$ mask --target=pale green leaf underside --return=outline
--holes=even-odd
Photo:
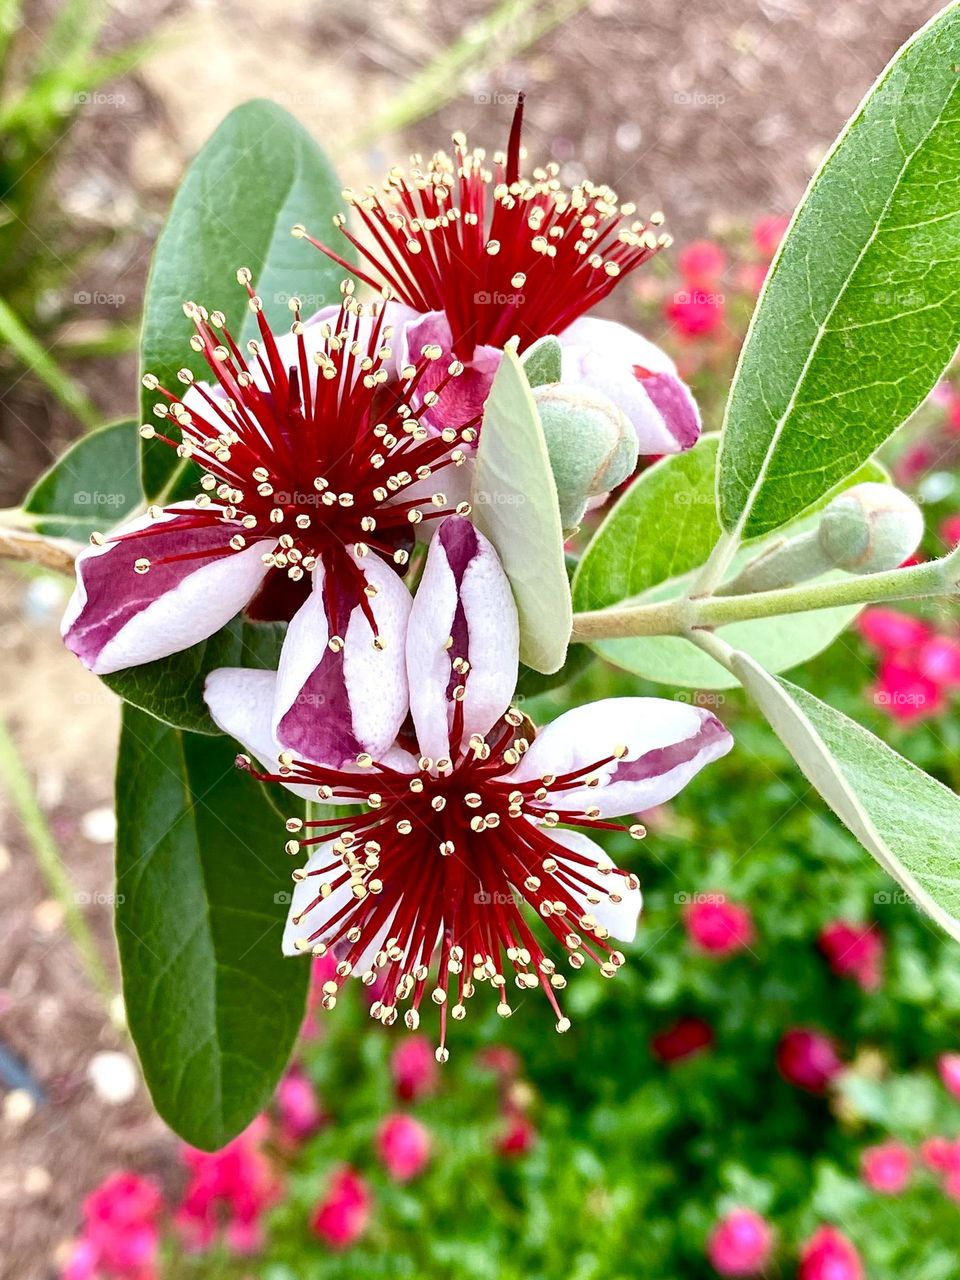
[[[856,723],[803,690],[770,675],[745,654],[735,654],[731,665],[807,778],[841,820],[918,907],[923,909],[954,938],[960,941],[960,797],[910,763]]]
[[[719,471],[718,498],[723,527],[753,537],[781,526],[859,466],[921,403],[955,353],[960,337],[960,12],[954,3],[912,39],[883,73],[814,178],[772,269],[749,330],[728,403]]]
[[[93,532],[103,531],[133,515],[142,504],[139,468],[139,439],[134,421],[123,421],[102,427],[81,437],[41,476],[24,500],[23,511],[38,518],[35,526],[37,533],[85,542]]]
[[[525,664],[542,673],[553,673],[564,663],[572,622],[572,606],[564,559],[563,538],[557,494],[544,437],[527,378],[513,349],[505,350],[485,406],[471,493],[474,522],[497,550],[512,587],[520,619],[520,657]]]
[[[713,497],[718,435],[706,435],[688,453],[667,457],[643,473],[612,509],[582,557],[573,581],[574,608],[579,612],[611,606],[625,601],[674,599],[690,581],[690,576],[706,559],[720,533]],[[717,630],[725,643],[752,654],[767,670],[784,671],[811,659],[835,639],[857,614],[858,605],[737,623]],[[610,662],[641,677],[676,686],[709,689],[733,688],[737,682],[723,666],[682,637],[662,636],[597,641],[591,647]],[[882,467],[871,460],[843,483],[843,487],[866,480],[883,481],[888,477]],[[730,576],[761,549],[756,543],[745,549],[729,569]],[[804,526],[809,512],[785,536]],[[817,506],[830,500],[829,494]]]

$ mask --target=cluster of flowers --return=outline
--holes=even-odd
[[[684,906],[683,919],[689,943],[697,951],[720,961],[750,948],[757,938],[751,910],[743,904],[732,902],[721,892],[701,893]],[[875,991],[881,984],[885,940],[875,926],[838,919],[824,925],[817,939],[818,946],[835,975],[853,980],[865,991]],[[809,1092],[821,1094],[844,1069],[833,1041],[815,1029],[798,1027],[785,1031],[777,1050],[777,1067],[785,1081]],[[715,1031],[705,1019],[684,1015],[652,1038],[651,1047],[654,1056],[663,1063],[677,1063],[712,1047]]]
[[[945,1195],[960,1201],[960,1141],[936,1135],[922,1142],[916,1152],[902,1141],[892,1140],[864,1148],[860,1156],[860,1171],[864,1184],[878,1195],[895,1196],[906,1192],[921,1165],[940,1179]],[[718,1275],[730,1277],[754,1277],[763,1273],[776,1248],[776,1234],[772,1225],[753,1209],[738,1206],[716,1222],[707,1242],[707,1256]],[[864,1268],[855,1245],[835,1226],[821,1226],[799,1250],[798,1280],[864,1280]],[[942,1081],[953,1095],[960,1098],[960,1054],[943,1054],[937,1064]],[[815,1049],[825,1055],[824,1045],[801,1044],[798,1039],[794,1048],[806,1050],[808,1067]],[[829,1063],[817,1064],[822,1079]],[[798,1054],[792,1065],[801,1061]]]
[[[857,624],[861,638],[880,656],[871,695],[874,704],[898,723],[906,725],[941,714],[947,705],[948,698],[960,685],[960,638],[921,619],[893,609],[874,607],[862,612]]]
[[[267,1212],[283,1200],[285,1192],[284,1166],[293,1165],[303,1144],[332,1122],[304,1068],[294,1064],[279,1083],[272,1107],[222,1150],[210,1153],[182,1145],[179,1158],[187,1179],[177,1199],[167,1202],[155,1180],[127,1170],[112,1173],[84,1202],[82,1231],[69,1247],[60,1270],[61,1280],[156,1280],[162,1233],[171,1230],[186,1253],[201,1254],[218,1247],[239,1258],[261,1254],[266,1242],[264,1223]],[[365,1235],[375,1207],[375,1193],[368,1179],[354,1165],[342,1164],[328,1170],[306,1224],[313,1236],[330,1250],[346,1250]],[[526,1155],[536,1143],[536,1130],[528,1114],[530,1094],[520,1076],[520,1061],[511,1049],[494,1045],[481,1051],[478,1064],[495,1075],[499,1086],[501,1122],[491,1146],[504,1159]],[[384,1116],[374,1135],[373,1156],[391,1181],[404,1185],[421,1175],[430,1164],[434,1143],[427,1125],[403,1109]],[[433,1097],[439,1087],[439,1071],[432,1043],[421,1033],[406,1034],[391,1051],[390,1072],[395,1098],[405,1106]],[[310,1004],[316,1009],[330,970],[326,959],[314,961]],[[308,1012],[301,1036],[308,1042],[319,1034],[312,1010]]]
[[[702,767],[730,749],[732,739],[711,711],[658,699],[622,698],[576,708],[540,732],[511,706],[518,674],[520,626],[511,588],[493,547],[472,524],[467,496],[487,396],[508,344],[521,351],[554,334],[562,349],[561,383],[599,395],[635,432],[640,456],[676,452],[692,445],[701,431],[696,405],[669,358],[635,332],[584,314],[665,244],[658,214],[643,222],[607,188],[585,182],[565,192],[552,166],[521,175],[521,102],[504,152],[492,167],[458,135],[453,159],[441,152],[408,173],[392,172],[382,195],[347,196],[368,238],[358,239],[336,222],[363,262],[353,273],[383,296],[365,308],[345,281],[341,303],[305,320],[294,298],[292,332],[274,335],[246,270],[237,273],[260,333],[244,357],[222,315],[188,302],[192,347],[210,369],[210,384],[181,370],[182,397],[148,374],[144,384],[161,397],[141,434],[200,466],[200,491],[194,501],[171,503],[94,540],[77,560],[78,585],[63,621],[64,642],[93,671],[104,674],[165,657],[209,637],[238,613],[289,621],[277,671],[219,669],[208,676],[205,698],[215,722],[246,748],[237,763],[319,805],[366,806],[360,817],[290,818],[288,853],[310,855],[298,870],[283,950],[337,958],[321,1003],[330,1009],[350,974],[378,987],[372,1016],[416,1028],[425,996],[439,1008],[441,1061],[449,1016],[459,1021],[478,982],[490,984],[506,1017],[508,973],[521,991],[542,987],[562,1032],[570,1025],[557,1000],[567,980],[531,929],[522,906],[530,906],[574,970],[590,959],[612,977],[625,959],[609,940],[633,938],[641,900],[636,877],[613,866],[601,846],[571,826],[601,830],[670,798]],[[299,225],[293,232],[345,266],[345,260]],[[405,579],[413,564],[424,569],[414,598]]]

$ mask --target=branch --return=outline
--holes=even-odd
[[[27,563],[73,576],[74,563],[80,548],[76,543],[63,539],[50,539],[36,534],[0,528],[0,557]]]

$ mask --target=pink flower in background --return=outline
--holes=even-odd
[[[919,670],[914,661],[906,661],[885,657],[878,666],[876,683],[873,690],[873,699],[876,705],[901,724],[909,724],[937,714],[944,708],[944,698],[942,688]]]
[[[265,1119],[260,1117],[223,1149],[211,1153],[184,1146],[182,1158],[190,1173],[188,1184],[175,1215],[175,1222],[183,1237],[186,1247],[197,1252],[203,1252],[214,1244],[222,1227],[224,1244],[232,1252],[242,1255],[257,1252],[262,1244],[260,1217],[281,1197],[281,1184],[260,1146],[268,1128]]]
[[[827,959],[832,971],[839,976],[852,978],[866,991],[876,990],[882,982],[882,966],[885,948],[882,936],[874,925],[860,925],[841,920],[837,920],[824,925],[818,937],[818,946]]]
[[[756,935],[750,910],[745,905],[728,902],[722,894],[702,895],[684,908],[684,921],[688,935],[693,945],[700,950],[720,957],[724,957],[749,947]]]
[[[822,1093],[843,1068],[833,1041],[822,1033],[806,1028],[794,1028],[785,1033],[779,1043],[776,1055],[777,1067],[784,1080],[794,1086],[814,1094]]]
[[[496,1140],[496,1148],[499,1154],[508,1158],[518,1158],[529,1154],[536,1144],[537,1132],[529,1118],[519,1111],[511,1110],[507,1112],[507,1125]]]
[[[895,1195],[901,1193],[910,1182],[913,1170],[913,1155],[909,1148],[900,1142],[891,1141],[864,1149],[861,1155],[860,1164],[863,1180],[872,1189],[880,1194]]]
[[[719,244],[708,240],[698,240],[687,245],[679,255],[677,262],[678,270],[685,281],[692,285],[703,286],[714,284],[722,275],[726,268],[727,260],[725,251]]]
[[[757,1275],[769,1260],[773,1245],[773,1229],[762,1216],[748,1208],[736,1208],[718,1221],[710,1233],[707,1244],[707,1255],[712,1266],[720,1275],[730,1277],[751,1277]]]
[[[918,674],[941,688],[950,689],[960,687],[960,641],[946,635],[935,635],[926,641],[917,652],[916,663]]]
[[[939,535],[948,548],[953,548],[960,544],[960,513],[946,518],[940,526]]]
[[[385,1118],[378,1131],[376,1141],[377,1154],[392,1179],[397,1182],[407,1182],[421,1173],[429,1162],[431,1147],[430,1135],[426,1127],[414,1118],[404,1114],[396,1114]]]
[[[723,326],[725,314],[725,306],[723,294],[717,291],[696,287],[677,291],[663,306],[664,318],[673,326],[681,338],[692,340],[710,336]]]
[[[943,1136],[932,1136],[921,1143],[919,1154],[924,1165],[932,1171],[943,1174],[951,1173],[960,1169],[960,1150],[956,1142]]]
[[[714,1033],[709,1024],[701,1018],[690,1016],[680,1019],[651,1038],[651,1049],[655,1057],[667,1064],[680,1061],[695,1055],[711,1047],[714,1041]]]
[[[917,648],[934,633],[924,621],[893,609],[874,607],[863,611],[857,620],[856,627],[863,639],[876,650],[884,654],[901,653]]]
[[[941,1080],[950,1093],[956,1097],[960,1098],[960,1053],[944,1053],[937,1059],[937,1067]]]
[[[797,1280],[864,1280],[864,1272],[859,1255],[855,1247],[843,1233],[831,1226],[821,1226],[801,1249]]]
[[[326,1117],[311,1080],[301,1069],[294,1067],[287,1072],[278,1085],[275,1096],[275,1103],[281,1140],[285,1145],[294,1146],[316,1133],[324,1124]]]
[[[774,256],[787,229],[790,219],[789,215],[768,215],[755,220],[751,232],[752,242],[757,251],[768,260]]]
[[[87,1197],[83,1205],[84,1227],[82,1235],[73,1245],[71,1253],[61,1273],[62,1280],[90,1280],[94,1277],[107,1277],[111,1280],[155,1280],[155,1262],[159,1239],[157,1221],[162,1204],[161,1192],[153,1181],[128,1171],[120,1171],[111,1175]]]
[[[334,1171],[329,1180],[324,1197],[316,1206],[310,1218],[310,1227],[316,1237],[333,1249],[342,1250],[350,1247],[364,1234],[368,1225],[372,1207],[372,1198],[368,1185],[361,1175],[349,1166],[344,1166]]]
[[[481,1050],[478,1055],[478,1060],[481,1065],[496,1074],[502,1084],[508,1084],[514,1080],[519,1073],[521,1065],[520,1059],[517,1053],[509,1047],[502,1045],[491,1045]]]
[[[438,1080],[437,1064],[433,1046],[424,1035],[411,1035],[406,1037],[393,1049],[390,1059],[390,1068],[396,1094],[403,1101],[414,1101],[435,1092]]]

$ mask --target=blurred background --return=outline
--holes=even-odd
[[[298,1280],[351,1275],[568,1278],[799,1274],[803,1280],[950,1280],[960,1274],[960,973],[955,954],[815,801],[774,740],[732,695],[709,694],[739,745],[667,811],[649,816],[650,838],[623,854],[645,884],[647,915],[614,986],[584,970],[566,993],[575,1028],[560,1040],[545,1007],[528,1000],[508,1023],[480,1013],[457,1033],[450,1064],[439,1074],[428,1041],[369,1029],[361,995],[341,1002],[332,1018],[309,1018],[297,1063],[268,1115],[221,1157],[188,1153],[153,1114],[122,1027],[112,935],[112,772],[119,717],[117,700],[60,648],[57,627],[68,583],[0,562],[0,1276],[14,1280],[134,1280],[192,1276]],[[33,4],[0,0],[0,506],[14,509],[51,458],[90,427],[136,413],[138,318],[151,249],[185,165],[230,107],[258,95],[280,102],[319,137],[347,185],[374,181],[411,152],[442,148],[457,127],[491,150],[504,144],[518,89],[527,91],[526,142],[532,163],[554,158],[567,185],[588,177],[665,214],[677,244],[611,298],[605,314],[641,327],[680,361],[714,430],[755,296],[789,215],[820,157],[887,59],[938,7],[920,0],[706,0],[696,5],[626,0],[301,0]],[[960,780],[960,645],[954,616],[871,610],[800,678],[956,788]],[[926,555],[960,540],[960,397],[945,381],[887,459],[927,513]],[[594,664],[571,691],[527,702],[534,719],[549,719],[566,701],[637,689],[639,682]]]

